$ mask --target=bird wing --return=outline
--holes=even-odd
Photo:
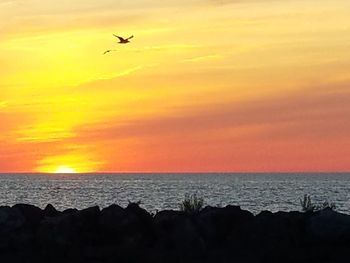
[[[127,40],[131,39],[135,36],[131,35],[133,36],[128,37]]]
[[[125,41],[125,39],[121,37],[114,34],[112,35],[116,37],[121,41]]]

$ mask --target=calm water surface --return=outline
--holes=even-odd
[[[141,206],[150,211],[165,209],[178,209],[178,204],[183,200],[185,195],[195,193],[203,197],[207,205],[219,205],[224,206],[228,204],[239,205],[243,208],[256,213],[263,210],[278,211],[300,210],[299,199],[305,194],[310,194],[315,202],[328,200],[336,203],[338,211],[350,213],[350,173],[326,174],[253,174],[248,174],[93,174],[85,175],[81,174],[67,175],[19,174],[0,174],[0,205],[13,205],[17,203],[29,203],[44,208],[49,202],[61,210],[74,207],[80,209],[95,205],[99,205],[102,208],[115,203],[125,206],[131,201],[141,201]]]

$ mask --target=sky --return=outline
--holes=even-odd
[[[0,0],[0,159],[0,172],[236,172],[319,172],[350,171],[350,1],[346,0],[185,0],[60,0]],[[125,36],[135,35],[129,44],[119,45],[113,34]],[[115,50],[103,55],[104,50]]]

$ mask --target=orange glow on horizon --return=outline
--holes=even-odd
[[[97,162],[95,157],[91,155],[85,153],[81,153],[75,152],[77,153],[73,153],[64,155],[50,156],[40,161],[40,163],[37,169],[37,172],[44,173],[89,173],[98,171],[98,168],[101,163]]]
[[[66,166],[61,166],[57,168],[53,173],[60,174],[73,174],[78,172],[73,168]]]

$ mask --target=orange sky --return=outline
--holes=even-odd
[[[170,0],[166,1],[154,0],[74,0],[48,1],[30,0],[0,0],[0,152],[0,172],[55,172],[60,171],[91,172],[120,172],[253,171],[350,171],[350,2],[346,0],[287,0],[283,1],[269,0],[232,1],[228,0]],[[113,33],[125,36],[136,35],[129,45],[118,45]],[[117,51],[102,55],[109,48]]]

